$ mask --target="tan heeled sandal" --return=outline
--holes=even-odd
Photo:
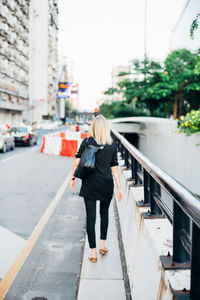
[[[104,255],[108,252],[108,249],[104,248],[105,249],[99,249],[99,253],[103,256]]]
[[[92,263],[96,263],[97,261],[97,257],[88,257],[88,258]]]

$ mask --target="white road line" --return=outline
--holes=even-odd
[[[37,148],[30,149],[25,152],[25,153],[29,152],[33,152],[37,150],[38,150],[38,146]]]
[[[4,162],[8,161],[20,156],[21,155],[14,155],[12,156],[2,160],[0,161]]]
[[[6,162],[18,157],[22,156],[24,154],[38,150],[38,148],[33,148],[35,149],[30,149],[26,151],[24,151],[24,152],[17,155],[13,155],[5,159],[0,160],[0,162]]]

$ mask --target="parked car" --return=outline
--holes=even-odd
[[[37,123],[37,129],[51,130],[59,128],[58,127],[58,122],[56,121],[47,120],[43,120]]]
[[[37,133],[33,130],[31,126],[20,125],[22,126],[17,126],[13,127],[10,131],[12,136],[13,136],[15,141],[15,145],[26,145],[31,146],[35,144],[36,146],[37,142]]]
[[[2,130],[0,127],[0,151],[4,153],[8,150],[14,150],[15,146],[15,142],[13,137],[12,137],[8,131]]]

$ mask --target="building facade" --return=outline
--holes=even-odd
[[[29,91],[31,111],[31,115],[30,117],[31,121],[38,121],[42,119],[49,119],[56,115],[57,115],[57,109],[56,98],[58,87],[58,55],[57,51],[58,29],[58,4],[56,0],[40,1],[42,0],[35,0],[30,2],[30,18],[29,22],[30,34],[30,62]]]
[[[112,68],[111,78],[112,80],[112,88],[119,88],[118,83],[126,79],[130,79],[130,75],[127,75],[119,76],[120,73],[129,73],[130,71],[130,67],[126,66],[117,66]],[[123,95],[120,93],[114,93],[112,96],[112,100],[115,101],[120,101],[124,100]]]
[[[23,118],[29,121],[37,121],[57,115],[56,97],[58,88],[58,77],[57,73],[58,65],[57,45],[58,33],[58,5],[57,0],[49,0],[45,1],[35,0],[0,0],[0,125],[5,123],[11,125],[22,122]]]
[[[114,88],[118,88],[118,84],[119,82],[124,80],[125,79],[129,79],[130,77],[130,75],[129,74],[127,75],[119,76],[120,73],[128,73],[130,72],[130,67],[126,66],[117,66],[115,67],[114,68],[113,66],[111,75],[112,79],[112,87]]]
[[[29,111],[28,88],[29,64],[29,30],[28,26],[29,14],[29,0],[18,0],[14,1],[10,0],[0,0],[0,125],[4,123],[7,124],[14,124],[22,121],[25,112]]]
[[[130,71],[130,67],[128,66],[116,66],[112,68],[111,75],[112,88],[119,88],[118,83],[126,79],[130,79],[130,75],[129,74],[121,76],[118,75],[121,73],[129,73]],[[106,101],[109,102],[116,101],[120,101],[124,100],[122,93],[115,93],[112,95],[105,95],[106,97]]]

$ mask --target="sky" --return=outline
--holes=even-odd
[[[111,86],[111,75],[112,67],[117,66],[124,66],[130,65],[131,61],[136,58],[142,59],[144,56],[144,14],[145,0],[75,0],[71,1],[63,0],[59,0],[59,39],[58,44],[60,56],[65,56],[73,62],[73,66],[74,80],[79,83],[80,91],[79,105],[80,110],[84,110],[93,111],[96,106],[96,102],[101,92],[105,90]],[[171,33],[185,4],[185,0],[147,0],[147,53],[148,57],[161,61],[165,58],[169,50],[169,44]]]

